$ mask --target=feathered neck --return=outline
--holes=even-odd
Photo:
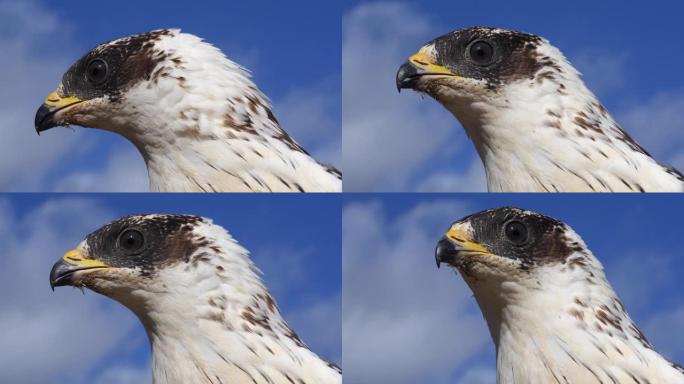
[[[338,173],[332,168],[321,165],[281,128],[272,111],[270,103],[251,80],[247,71],[224,56],[220,50],[192,35],[177,33],[162,38],[153,45],[161,58],[150,78],[127,90],[113,114],[113,120],[105,128],[123,135],[137,147],[147,164],[151,191],[341,191],[341,181]]]
[[[557,49],[546,43],[537,48],[540,56],[548,61],[534,76],[485,91],[476,98],[444,97],[440,100],[462,124],[473,142],[484,164],[490,191],[634,191],[684,191],[684,182],[674,172],[660,165],[624,131],[619,126],[583,82],[580,75]]]
[[[188,261],[164,268],[156,273],[145,291],[129,292],[126,305],[136,313],[145,327],[151,343],[153,355],[153,375],[155,383],[286,383],[299,380],[306,382],[341,383],[341,377],[330,365],[308,349],[282,317],[276,303],[260,279],[259,272],[249,259],[247,251],[235,242],[221,227],[205,226],[196,231],[198,236],[196,240],[202,244],[190,257]]]
[[[573,253],[562,265],[535,267],[534,276],[523,282],[503,281],[494,282],[468,281],[488,324],[497,351],[497,383],[606,382],[628,382],[634,378],[646,382],[667,382],[678,375],[676,368],[655,351],[632,321],[604,275],[601,264],[587,251]]]

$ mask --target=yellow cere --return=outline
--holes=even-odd
[[[109,266],[97,260],[84,257],[82,253],[79,249],[74,249],[69,251],[63,255],[63,260],[70,264],[79,266],[80,267],[99,267],[108,268]]]
[[[443,66],[432,63],[430,58],[422,50],[417,53],[411,56],[409,60],[412,64],[420,68],[429,73],[434,74],[456,75],[447,68]]]
[[[56,91],[49,94],[44,101],[44,104],[51,108],[57,108],[66,106],[83,101],[78,98],[70,96],[62,98]]]
[[[471,251],[489,254],[489,250],[482,245],[478,243],[474,242],[469,239],[469,235],[463,231],[457,228],[451,227],[447,233],[447,237],[453,240],[462,246],[465,250]]]

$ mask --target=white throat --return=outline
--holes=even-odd
[[[302,382],[341,384],[341,375],[328,363],[307,348],[283,319],[274,300],[261,281],[258,272],[249,259],[247,251],[235,242],[218,226],[206,226],[199,231],[212,243],[196,250],[188,262],[182,262],[159,270],[148,287],[124,294],[127,299],[120,300],[136,314],[144,325],[151,343],[153,355],[153,375],[155,383],[279,383]]]
[[[554,383],[633,382],[633,377],[643,382],[683,382],[684,378],[670,363],[653,350],[631,320],[603,274],[601,264],[592,256],[588,259],[576,252],[562,265],[535,267],[534,277],[525,282],[501,281],[468,281],[472,289],[489,327],[497,351],[497,383]],[[671,381],[678,376],[680,381]]]

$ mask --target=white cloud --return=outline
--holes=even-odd
[[[666,91],[651,97],[639,103],[628,107],[618,113],[616,117],[618,121],[633,137],[659,160],[680,167],[684,167],[684,91]]]
[[[422,98],[414,92],[396,93],[395,74],[401,64],[424,43],[439,34],[434,22],[407,4],[375,2],[357,6],[343,16],[343,54],[342,63],[343,85],[343,158],[346,191],[399,191],[415,188],[408,183],[410,178],[420,176],[428,180],[422,186],[432,186],[435,176],[430,174],[420,175],[422,168],[436,155],[444,155],[445,149],[450,159],[455,159],[458,151],[467,141],[465,134],[453,117],[433,100]]]
[[[117,366],[108,368],[103,372],[94,380],[94,384],[131,384],[152,383],[152,371],[151,364],[146,365],[138,368],[129,366]]]
[[[684,168],[684,122],[684,90],[673,89],[659,92],[655,94],[645,94],[638,96],[636,101],[613,103],[619,106],[612,113],[618,123],[659,161],[680,168]],[[572,64],[583,73],[583,77],[586,84],[599,98],[608,101],[614,98],[619,101],[625,97],[619,93],[624,87],[627,76],[627,66],[629,62],[629,54],[622,52],[613,52],[608,54],[590,47],[578,53],[571,60]]]
[[[0,190],[31,190],[42,189],[41,181],[49,170],[83,138],[81,134],[58,137],[38,137],[33,127],[34,115],[44,97],[57,86],[63,72],[69,65],[74,56],[74,47],[71,43],[71,31],[68,23],[31,1],[0,1],[0,69],[0,83],[3,89],[0,93],[0,127],[3,133],[3,138],[0,142]]]
[[[341,162],[342,148],[339,116],[336,112],[339,108],[339,85],[337,81],[327,80],[316,84],[292,89],[274,103],[274,112],[285,130],[318,160],[323,162],[332,164],[339,167]]]
[[[458,383],[465,384],[491,384],[496,382],[496,369],[492,366],[488,367],[474,366],[476,367],[469,368],[458,381]]]
[[[655,94],[640,94],[635,101],[613,103],[618,105],[612,113],[617,122],[638,142],[659,161],[668,165],[672,165],[680,169],[684,168],[684,120],[684,90],[664,90]],[[583,73],[583,77],[586,84],[599,98],[608,101],[615,99],[619,101],[625,97],[618,92],[624,89],[630,57],[626,52],[605,52],[589,47],[575,54],[571,61],[574,66]]]
[[[606,265],[606,273],[609,280],[616,292],[621,298],[629,311],[640,311],[649,307],[652,303],[653,299],[659,295],[658,293],[676,289],[675,275],[677,270],[674,258],[645,249],[639,252],[635,250],[618,258],[612,259],[610,264]],[[644,279],[644,276],[658,276],[658,279]]]
[[[453,220],[471,212],[463,204],[439,202],[418,204],[394,218],[388,218],[379,202],[347,204],[343,212],[343,351],[346,383],[370,383],[379,382],[402,383],[428,382],[433,379],[442,382],[452,376],[463,363],[491,343],[485,324],[468,288],[458,276],[448,270],[436,270],[433,257],[434,248],[439,236]]]
[[[628,57],[626,53],[618,53],[606,54],[603,50],[587,47],[569,59],[573,66],[581,72],[585,84],[600,98],[624,85],[625,75],[625,67],[627,63]]]
[[[299,295],[300,304],[290,304],[285,312],[283,310],[283,316],[302,339],[312,350],[320,356],[339,364],[341,360],[341,294],[340,290],[324,295],[306,291],[306,297],[300,297],[305,292],[306,282],[312,280],[314,272],[307,262],[313,257],[318,257],[309,249],[286,249],[282,247],[272,248],[268,247],[260,250],[255,250],[253,257],[254,261],[264,273],[263,280],[276,299]]]
[[[132,147],[113,151],[109,156],[103,169],[87,170],[77,170],[69,173],[56,182],[54,190],[58,192],[110,192],[114,191],[121,192],[144,192],[149,190],[149,184],[146,170],[144,162],[139,152]]]
[[[474,158],[465,173],[449,172],[436,172],[427,176],[417,187],[417,192],[450,192],[454,191],[469,192],[479,192],[487,190],[486,176],[483,165],[479,158]]]
[[[658,350],[666,356],[673,359],[677,356],[681,357],[684,356],[684,333],[680,331],[683,323],[684,325],[684,302],[678,306],[673,307],[669,310],[652,317],[645,325],[644,331],[649,340]],[[680,359],[679,363],[683,363]]]
[[[672,166],[676,167],[679,171],[684,170],[684,151],[682,151],[682,152],[673,156],[671,162]]]
[[[658,252],[653,252],[648,250],[627,254],[606,265],[606,269],[609,280],[617,293],[624,303],[633,320],[640,326],[646,336],[659,352],[670,358],[680,357],[684,355],[684,334],[678,331],[684,322],[684,301],[679,297],[662,294],[679,291],[678,284],[680,271],[678,258]],[[656,278],[643,278],[648,276]]]
[[[105,209],[89,200],[75,199],[60,199],[47,202],[19,215],[14,212],[9,202],[5,200],[0,206],[0,253],[0,294],[4,309],[0,315],[0,329],[12,330],[3,334],[3,341],[0,350],[0,383],[41,383],[52,382],[59,378],[68,382],[81,381],[90,367],[113,350],[129,333],[138,322],[131,313],[116,303],[90,292],[84,296],[79,291],[72,289],[59,289],[53,292],[49,289],[48,276],[51,266],[67,250],[77,245],[85,234],[95,229],[112,216]]]
[[[306,344],[317,354],[322,357],[340,364],[342,360],[341,351],[341,331],[342,327],[341,322],[341,292],[338,291],[333,295],[314,300],[301,308],[293,308],[288,310],[284,315],[288,322],[299,335]]]

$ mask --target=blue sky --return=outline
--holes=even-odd
[[[472,294],[459,276],[448,270],[435,268],[433,248],[450,224],[466,215],[496,206],[511,205],[539,212],[560,219],[574,228],[604,265],[609,280],[625,304],[630,315],[660,352],[679,362],[684,361],[684,338],[679,330],[684,320],[684,299],[681,294],[684,284],[680,278],[684,271],[681,261],[681,217],[684,212],[684,201],[681,195],[573,195],[477,194],[473,195],[417,194],[345,195],[343,214],[343,351],[345,358],[345,383],[379,382],[383,377],[386,382],[444,384],[448,383],[481,384],[494,382],[495,361],[493,344]]]
[[[0,96],[0,126],[6,135],[0,146],[0,190],[25,191],[92,191],[147,190],[147,179],[143,161],[132,145],[119,136],[99,130],[51,130],[38,137],[33,129],[34,114],[45,96],[59,84],[63,73],[75,61],[92,48],[105,41],[158,28],[176,27],[199,36],[218,47],[230,58],[251,70],[255,82],[273,102],[275,113],[284,128],[318,159],[338,165],[341,157],[340,106],[340,20],[341,6],[311,1],[292,3],[227,2],[223,1],[123,1],[94,3],[83,1],[0,0],[0,83],[4,84]]]
[[[343,136],[345,179],[345,191],[461,191],[484,190],[486,186],[480,161],[458,122],[435,101],[411,91],[398,94],[394,82],[397,68],[425,42],[450,31],[473,25],[485,25],[525,31],[544,36],[557,46],[584,75],[585,81],[620,124],[660,161],[684,168],[684,113],[684,77],[679,75],[684,54],[679,48],[681,41],[680,16],[684,10],[682,3],[667,1],[652,1],[647,4],[612,1],[580,1],[550,4],[542,1],[458,1],[439,0],[427,2],[390,2],[346,1],[343,16]]]
[[[341,364],[340,308],[341,304],[341,217],[339,196],[325,195],[233,195],[229,196],[120,194],[90,195],[45,195],[25,194],[0,196],[0,250],[4,256],[0,262],[0,290],[4,309],[0,316],[0,328],[13,330],[3,336],[3,345],[0,349],[0,382],[45,383],[55,382],[98,383],[137,383],[149,381],[149,348],[144,330],[132,313],[112,300],[88,291],[83,295],[76,289],[60,288],[53,293],[47,283],[50,267],[65,251],[74,247],[89,233],[115,218],[133,213],[186,213],[209,217],[229,231],[235,239],[250,251],[256,264],[264,273],[264,280],[276,299],[285,317],[313,351]]]

